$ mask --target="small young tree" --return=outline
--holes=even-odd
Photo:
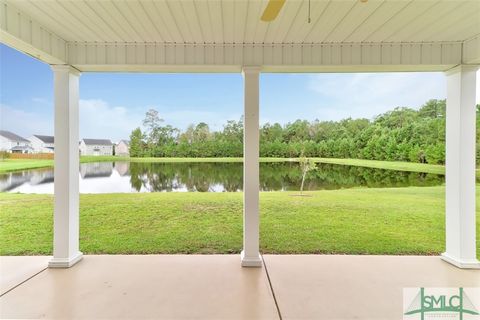
[[[302,171],[302,180],[300,190],[300,195],[303,195],[303,191],[305,179],[308,172],[316,169],[317,165],[313,159],[305,157],[303,153],[303,151],[299,159],[299,161],[300,167]]]

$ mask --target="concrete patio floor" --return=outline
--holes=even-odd
[[[281,255],[264,255],[266,268],[240,268],[239,255],[91,255],[85,257],[79,264],[69,269],[45,269],[47,257],[0,257],[2,295],[0,299],[0,318],[113,319],[125,318],[186,319],[316,319],[402,319],[402,291],[404,287],[480,287],[480,270],[461,270],[444,262],[438,257],[404,256]],[[29,268],[19,266],[30,264]]]
[[[48,262],[52,257],[46,256],[0,256],[0,295],[2,295],[33,276],[47,268]]]

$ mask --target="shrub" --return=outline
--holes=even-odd
[[[10,157],[10,153],[9,153],[6,151],[0,151],[0,159],[9,159]]]

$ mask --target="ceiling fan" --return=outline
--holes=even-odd
[[[267,5],[261,17],[261,20],[265,22],[270,22],[274,20],[278,15],[280,11],[285,3],[286,0],[270,0]]]
[[[284,5],[286,1],[287,0],[269,0],[269,1],[261,17],[261,20],[265,22],[270,22],[274,20],[278,15]],[[309,1],[309,17],[308,22],[310,22],[310,0]],[[365,3],[369,0],[360,0],[360,2]]]

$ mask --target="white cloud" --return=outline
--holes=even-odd
[[[115,141],[122,139],[128,139],[131,131],[137,127],[142,127],[142,121],[147,110],[153,108],[159,111],[161,118],[165,119],[165,122],[181,129],[185,129],[191,123],[207,122],[212,130],[222,129],[227,120],[240,118],[240,114],[223,115],[212,111],[206,111],[166,107],[149,106],[130,108],[119,106],[113,106],[101,99],[79,99],[79,138],[106,138]],[[26,137],[35,134],[53,135],[54,129],[54,119],[51,108],[42,107],[42,112],[38,107],[33,111],[25,111],[20,107],[14,107],[0,103],[0,129],[11,131]],[[44,100],[35,99],[37,103],[46,104]]]
[[[358,74],[326,74],[310,76],[309,88],[320,95],[319,103],[317,110],[319,118],[336,120],[348,117],[365,117],[369,118],[397,107],[408,107],[417,108],[430,99],[443,99],[446,95],[446,84],[444,75],[440,73],[362,73]]]
[[[147,108],[128,109],[123,107],[111,106],[106,102],[100,99],[94,100],[81,100],[79,102],[79,110],[80,116],[79,121],[79,134],[80,138],[107,138],[115,141],[129,137],[131,131],[136,127],[140,126],[144,115]],[[11,131],[23,136],[27,137],[33,134],[38,134],[53,135],[54,131],[54,125],[53,108],[50,104],[50,110],[46,107],[36,108],[32,111],[25,111],[20,107],[14,107],[0,103],[0,116],[1,120],[0,125],[1,129]],[[36,99],[31,100],[40,104],[47,104],[47,101]]]
[[[33,100],[31,101],[38,104],[45,105],[50,107],[52,106],[52,102],[50,100],[40,97],[34,97],[30,100]]]
[[[205,111],[181,108],[180,107],[150,106],[132,108],[128,108],[117,106],[112,106],[100,99],[93,99],[91,100],[80,100],[80,137],[91,138],[109,138],[115,141],[128,138],[132,130],[138,127],[142,127],[142,122],[147,110],[152,108],[158,110],[160,118],[164,119],[164,124],[169,124],[182,130],[186,128],[189,124],[203,122],[208,123],[212,131],[222,129],[227,120],[233,119],[238,121],[240,114],[223,115],[212,111]]]
[[[0,104],[0,129],[11,131],[24,137],[28,137],[33,134],[44,134],[49,135],[53,134],[53,117],[50,118],[49,113],[38,112],[29,112],[4,104]]]
[[[80,138],[106,138],[115,141],[122,139],[127,139],[134,128],[141,126],[142,121],[146,108],[127,108],[119,106],[110,106],[107,102],[100,99],[95,99],[85,100],[81,99],[79,103],[80,115]]]

